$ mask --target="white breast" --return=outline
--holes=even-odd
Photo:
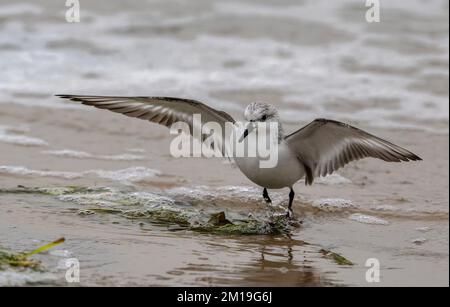
[[[253,157],[235,157],[235,161],[241,171],[252,181],[262,187],[273,189],[278,189],[292,186],[296,182],[304,176],[305,172],[302,164],[284,141],[278,144],[278,160],[276,164],[273,168],[267,168],[261,167],[261,159],[259,156]]]

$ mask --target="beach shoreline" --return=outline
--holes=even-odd
[[[370,258],[378,258],[383,268],[381,285],[447,285],[448,278],[439,273],[448,266],[448,135],[428,133],[417,130],[398,130],[363,127],[368,131],[408,148],[423,158],[422,162],[388,163],[373,159],[367,159],[350,164],[333,176],[309,187],[300,182],[295,187],[297,194],[294,209],[297,218],[303,221],[301,228],[294,228],[289,236],[258,235],[254,237],[200,234],[188,230],[170,231],[168,227],[146,222],[143,228],[136,222],[106,214],[83,217],[76,213],[83,207],[78,204],[63,204],[60,200],[43,196],[0,193],[1,243],[12,250],[31,248],[34,239],[43,241],[62,236],[67,239],[64,247],[83,262],[90,263],[84,273],[82,285],[236,285],[253,286],[286,285],[290,286],[333,285],[376,285],[365,281],[365,261]],[[30,117],[38,118],[27,133],[37,138],[45,137],[50,146],[23,146],[1,142],[3,166],[21,166],[26,170],[0,169],[0,186],[4,189],[12,189],[18,186],[52,188],[66,186],[95,187],[112,187],[126,193],[147,192],[182,200],[208,211],[230,214],[260,214],[265,210],[259,189],[225,159],[171,158],[168,149],[172,137],[167,128],[96,110],[53,110],[34,108]],[[157,170],[159,175],[140,178],[131,184],[113,178],[84,172],[94,169],[105,171],[132,170],[137,167]],[[322,257],[320,249],[332,249],[354,262],[355,266],[348,269]],[[131,161],[104,160],[94,158],[124,153],[133,148],[145,160]],[[47,153],[57,149],[68,149],[93,153],[94,157],[55,156]],[[286,206],[287,190],[269,191],[276,203]],[[10,117],[19,107],[9,106],[0,118],[8,125],[17,120]],[[52,269],[56,260],[51,255],[42,257]],[[66,174],[80,174],[72,178]],[[60,276],[55,283],[63,283]],[[213,238],[217,245],[208,242]],[[66,122],[80,123],[72,126]],[[225,261],[225,266],[216,261]]]

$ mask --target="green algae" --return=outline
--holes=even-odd
[[[23,268],[23,269],[27,268],[35,270],[38,270],[40,267],[40,262],[34,260],[30,260],[22,254],[18,254],[7,251],[0,249],[0,271],[4,270],[9,267],[18,268]]]
[[[242,235],[285,234],[290,232],[292,223],[285,216],[259,217],[250,217],[237,220],[227,219],[224,212],[212,213],[206,213],[201,209],[178,207],[173,199],[150,193],[119,192],[108,188],[97,187],[93,188],[74,186],[43,188],[33,188],[22,186],[11,189],[0,189],[0,193],[33,194],[47,195],[57,198],[62,201],[74,203],[87,207],[77,210],[77,214],[81,216],[88,216],[98,214],[113,214],[122,216],[128,219],[139,219],[160,225],[165,223],[169,226],[178,225],[183,229],[197,232],[224,235]]]
[[[88,215],[97,213],[112,214],[119,214],[123,213],[123,210],[110,208],[89,208],[87,209],[81,210],[77,213],[80,215]]]
[[[194,226],[190,228],[191,230],[203,233],[207,233],[225,235],[255,235],[268,234],[265,228],[261,226],[258,222],[254,221],[249,221],[247,222],[243,222],[234,224],[230,224],[218,226],[208,224],[204,225]]]
[[[0,250],[0,271],[4,270],[8,268],[27,269],[31,269],[37,271],[42,271],[41,263],[36,260],[30,259],[32,256],[46,251],[64,242],[65,240],[64,238],[60,238],[60,239],[40,247],[30,252],[20,253],[15,253],[1,249]]]
[[[213,213],[191,207],[179,207],[178,203],[169,198],[151,193],[138,193],[117,191],[107,188],[98,187],[93,188],[73,186],[45,188],[32,188],[20,186],[13,189],[0,189],[0,193],[23,194],[35,194],[51,196],[63,201],[84,206],[75,211],[80,215],[111,214],[132,220],[140,220],[143,226],[145,222],[166,226],[168,230],[177,231],[190,231],[205,234],[210,234],[226,236],[253,235],[289,235],[293,227],[299,227],[301,223],[297,223],[281,215],[264,216],[237,218],[234,214],[232,219],[222,211]],[[39,253],[63,242],[55,241],[30,253],[13,253],[0,249],[0,270],[11,268],[41,270],[40,262],[30,258],[33,254]],[[355,264],[340,254],[321,248],[318,253],[323,257],[341,266],[351,266]]]
[[[118,214],[126,218],[134,220],[140,220],[147,221],[151,223],[172,225],[176,225],[182,227],[180,229],[203,233],[209,233],[223,235],[250,235],[273,234],[284,234],[289,233],[289,227],[286,222],[286,218],[279,218],[268,221],[262,221],[255,219],[241,220],[232,222],[225,218],[225,212],[214,213],[209,215],[209,220],[207,215],[201,217],[198,212],[196,217],[194,212],[184,212],[160,208],[156,208],[151,210],[122,210],[103,208],[90,208],[80,212],[79,214],[88,215],[97,213],[103,213]]]
[[[332,260],[339,265],[348,266],[352,266],[354,265],[351,261],[347,259],[343,256],[339,254],[328,250],[322,249],[321,248],[320,253],[327,259],[328,259]]]
[[[207,223],[199,225],[193,225],[190,229],[194,231],[224,235],[254,235],[271,234],[273,235],[289,233],[290,229],[289,221],[283,216],[273,216],[268,220],[262,219],[260,220],[252,218],[232,222],[226,219],[224,211],[210,215],[212,216]]]
[[[157,208],[159,209],[141,211],[137,210],[128,211],[124,211],[121,216],[131,219],[143,219],[155,222],[171,224],[176,224],[180,226],[190,226],[189,217],[184,213],[172,210]]]
[[[286,219],[278,219],[270,221],[250,219],[235,221],[231,221],[227,219],[224,212],[220,212],[202,216],[198,212],[196,217],[192,219],[192,211],[190,215],[185,212],[174,211],[165,209],[157,209],[144,212],[127,212],[122,215],[128,218],[141,218],[150,220],[152,222],[161,222],[171,224],[175,224],[184,227],[188,230],[201,233],[208,233],[222,235],[251,235],[274,234],[282,234],[290,232],[286,223]]]

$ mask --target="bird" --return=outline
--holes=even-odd
[[[246,107],[243,115],[247,123],[239,141],[244,140],[259,128],[254,123],[272,123],[277,125],[278,161],[274,168],[263,168],[259,167],[260,157],[234,157],[237,166],[244,175],[251,181],[262,188],[262,195],[265,202],[270,206],[272,202],[267,189],[275,189],[290,188],[289,199],[285,217],[293,218],[293,203],[295,195],[293,185],[303,178],[306,185],[312,185],[315,178],[329,175],[351,162],[365,158],[375,158],[388,162],[422,161],[420,157],[410,151],[360,129],[345,123],[330,119],[318,118],[305,126],[289,134],[285,134],[277,108],[270,103],[253,102]],[[213,122],[218,123],[223,129],[227,123],[237,124],[234,118],[226,112],[213,108],[202,102],[196,100],[172,97],[120,96],[101,96],[58,94],[58,97],[101,109],[105,109],[128,116],[141,119],[169,127],[174,123],[182,121],[189,125],[192,134],[192,119],[195,114],[200,114],[202,123]]]

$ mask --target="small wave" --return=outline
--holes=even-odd
[[[381,212],[385,214],[395,214],[398,216],[400,216],[404,214],[411,214],[428,215],[443,216],[448,214],[448,210],[437,209],[431,208],[425,208],[403,207],[399,207],[387,204],[382,204],[384,205],[378,205],[370,207],[370,210],[378,212]]]
[[[139,148],[130,148],[125,150],[128,152],[135,153],[140,153],[142,154],[146,152],[145,149]]]
[[[22,272],[10,271],[0,272],[0,287],[15,287],[36,284],[48,283],[55,282],[57,278],[53,274],[49,273],[32,272],[26,271]]]
[[[80,205],[92,207],[90,209],[78,211],[80,215],[89,215],[95,213],[93,207],[108,208],[111,213],[122,213],[122,210],[129,211],[144,213],[148,210],[170,210],[177,211],[178,209],[175,200],[165,196],[153,193],[144,192],[124,193],[108,188],[106,188],[81,191],[72,191],[56,193],[56,196],[59,200],[67,202],[72,202]]]
[[[75,179],[83,177],[81,173],[72,172],[50,171],[34,170],[21,166],[0,166],[0,173],[6,174],[26,176],[35,176],[50,177],[54,177],[66,179]]]
[[[389,222],[380,218],[374,216],[359,214],[361,213],[356,213],[349,216],[349,219],[360,223],[376,225],[389,225]]]
[[[140,161],[145,160],[145,157],[141,155],[130,154],[108,155],[95,155],[87,152],[71,150],[52,150],[50,151],[45,151],[42,153],[56,156],[69,158],[86,159],[111,160],[114,161]]]
[[[47,146],[48,144],[47,142],[41,139],[18,134],[15,132],[19,132],[23,133],[25,131],[21,128],[16,128],[4,126],[0,126],[0,142],[4,142],[6,143],[24,146]]]
[[[118,181],[125,183],[132,183],[141,181],[153,178],[162,174],[160,171],[151,169],[144,167],[133,167],[125,169],[114,171],[96,170],[88,171],[84,174],[92,174],[96,175],[101,178],[113,180]]]
[[[343,210],[348,209],[353,209],[358,208],[351,202],[353,201],[342,199],[333,199],[329,198],[331,199],[318,199],[313,201],[312,204],[313,207],[321,210],[331,212]]]
[[[199,232],[206,232],[222,234],[277,234],[289,232],[291,225],[290,221],[283,215],[274,215],[270,217],[262,216],[249,216],[235,212],[228,212],[226,217],[224,211],[214,212],[214,208],[197,208],[185,200],[180,201],[168,196],[147,192],[141,192],[127,193],[109,189],[75,189],[71,191],[61,190],[59,194],[51,194],[62,201],[75,203],[88,208],[79,209],[78,214],[82,216],[92,215],[98,212],[121,215],[126,218],[142,220],[163,225],[179,225],[181,228]]]
[[[46,188],[29,188],[21,186],[16,189],[4,190],[3,193],[34,193],[54,197],[62,201],[81,205],[77,208],[74,208],[79,216],[89,216],[97,214],[111,214],[134,220],[141,220],[140,226],[144,228],[146,222],[167,228],[171,231],[188,230],[199,232],[233,235],[285,234],[290,232],[292,227],[298,228],[302,225],[296,221],[288,219],[285,214],[276,214],[273,210],[269,215],[268,212],[250,214],[229,209],[225,211],[220,210],[214,203],[208,202],[209,207],[198,207],[186,200],[178,200],[169,196],[157,193],[143,192],[123,192],[110,188],[93,187],[95,188],[80,187]],[[240,210],[241,207],[234,207]]]
[[[323,177],[319,177],[315,179],[315,183],[317,184],[332,185],[336,185],[349,184],[353,182],[349,179],[344,177],[343,176],[336,173],[334,173]]]
[[[73,158],[82,158],[80,159],[87,158],[91,158],[92,156],[91,154],[84,152],[80,151],[66,150],[56,150],[54,151],[45,151],[42,153],[47,154],[57,156]]]
[[[103,170],[90,170],[82,172],[47,171],[29,169],[22,166],[0,166],[0,173],[7,174],[27,176],[56,177],[70,180],[82,178],[86,176],[96,176],[100,178],[116,181],[126,184],[130,184],[152,178],[161,175],[160,171],[151,169],[144,167],[133,167],[125,169],[113,171]]]
[[[395,207],[391,205],[379,205],[374,207],[371,209],[375,211],[390,212],[395,212],[399,211],[399,208]]]
[[[85,188],[81,187],[51,188],[30,188],[22,187],[12,192],[39,193],[55,197],[61,201],[74,203],[81,206],[76,214],[83,216],[90,216],[98,213],[107,214],[113,214],[134,220],[138,219],[163,226],[178,225],[177,229],[187,229],[198,232],[205,232],[223,234],[279,234],[289,232],[291,227],[299,227],[298,223],[285,218],[285,214],[275,214],[269,215],[265,212],[261,214],[256,213],[250,215],[246,212],[237,212],[231,209],[221,211],[210,201],[206,201],[209,207],[200,207],[191,202],[186,198],[186,194],[182,191],[182,199],[157,193],[147,192],[122,192],[112,188]],[[240,190],[235,186],[228,189],[238,193],[245,192]]]
[[[256,187],[244,186],[223,186],[219,187],[203,186],[196,186],[192,187],[178,187],[167,190],[167,193],[172,197],[179,199],[184,199],[190,202],[201,203],[207,203],[212,201],[217,202],[225,202],[228,204],[235,202],[241,204],[260,202],[262,201],[262,190]],[[279,203],[286,199],[286,195],[279,192],[271,192],[270,197],[274,203]]]

